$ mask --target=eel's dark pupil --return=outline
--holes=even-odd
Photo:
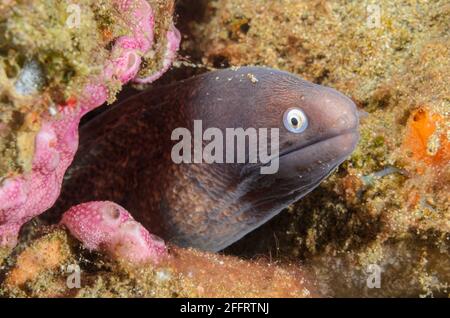
[[[293,126],[297,126],[298,124],[298,120],[294,117],[292,118],[291,119],[291,123]]]

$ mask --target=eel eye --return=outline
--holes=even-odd
[[[308,125],[308,121],[306,116],[304,112],[301,110],[297,108],[290,108],[284,113],[283,120],[284,125],[287,130],[294,133],[300,133],[304,131],[307,127]]]

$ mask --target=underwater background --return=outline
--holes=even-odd
[[[173,19],[182,36],[180,49],[172,67],[153,86],[175,82],[209,70],[245,65],[266,66],[294,73],[309,81],[334,88],[349,96],[366,115],[361,120],[359,145],[348,160],[314,191],[236,243],[217,254],[172,247],[174,258],[157,266],[136,266],[115,261],[101,253],[87,251],[62,227],[49,225],[37,216],[23,227],[17,247],[0,249],[0,295],[7,297],[276,297],[448,297],[450,285],[450,89],[450,2],[443,0],[354,1],[348,0],[193,0],[167,1],[149,0],[150,5],[156,9],[155,38],[160,45],[145,56],[139,74],[144,77],[160,68],[164,61],[163,38]],[[68,105],[80,92],[87,79],[100,73],[98,66],[108,59],[106,48],[112,39],[126,32],[108,1],[79,1],[89,14],[75,30],[64,26],[68,14],[63,2],[2,0],[0,6],[0,182],[31,170],[35,136],[41,128],[41,118],[52,103]],[[12,89],[27,68],[37,68],[36,94],[20,95]],[[80,267],[82,273],[81,288],[68,288],[68,265]],[[125,83],[110,81],[108,85],[108,103],[121,98],[119,92]],[[381,287],[369,287],[368,278],[375,268],[381,268]],[[128,85],[124,91],[144,88],[144,84]],[[26,62],[31,57],[39,62],[38,67]]]

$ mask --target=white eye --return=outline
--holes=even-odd
[[[301,110],[297,108],[290,108],[285,112],[283,117],[283,121],[285,128],[291,132],[296,133],[300,133],[304,131],[307,127],[308,125],[308,121],[306,116],[304,112]]]

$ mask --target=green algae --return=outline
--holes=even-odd
[[[34,137],[39,129],[41,114],[46,113],[51,105],[62,104],[70,97],[79,93],[82,83],[87,77],[100,71],[99,67],[104,59],[105,53],[97,49],[103,45],[98,33],[93,13],[89,5],[89,1],[83,1],[79,3],[82,10],[80,25],[72,28],[66,24],[70,14],[67,1],[42,1],[38,2],[20,1],[12,1],[9,7],[3,8],[0,17],[0,114],[0,154],[2,159],[0,165],[0,179],[30,170],[32,157],[34,150]],[[20,74],[29,61],[34,61],[43,67],[43,71],[39,78],[42,84],[38,85],[37,90],[21,94],[15,89]],[[33,113],[36,118],[31,121],[24,120]]]
[[[153,74],[155,70],[159,70],[163,68],[164,57],[167,47],[167,42],[166,35],[173,22],[172,15],[174,8],[174,4],[172,1],[160,0],[152,0],[148,1],[153,9],[155,19],[154,36],[155,42],[152,49],[142,57],[142,64],[138,74],[139,77],[144,78]]]
[[[10,254],[11,250],[8,248],[0,248],[0,268],[2,268],[3,264],[3,263],[5,260]]]
[[[65,105],[66,101],[79,95],[88,78],[101,74],[109,54],[107,44],[118,36],[129,33],[128,28],[122,20],[117,18],[117,14],[109,1],[94,1],[86,0],[74,2],[45,0],[35,2],[25,1],[13,1],[8,5],[2,5],[0,12],[0,153],[2,159],[0,163],[0,180],[6,177],[29,171],[34,151],[34,137],[39,130],[41,118],[48,115],[49,109],[55,105]],[[20,94],[15,87],[21,72],[31,60],[42,66],[41,83],[36,91]],[[111,102],[120,87],[113,81],[108,85]],[[32,125],[23,118],[33,113]]]
[[[114,39],[130,33],[129,26],[109,1],[105,0],[100,1],[84,0],[75,2],[42,0],[36,1],[16,0],[0,6],[0,157],[0,181],[4,178],[22,173],[30,170],[34,149],[34,137],[39,130],[41,118],[48,115],[49,109],[55,105],[65,105],[67,100],[77,99],[88,79],[101,74]],[[173,1],[151,0],[151,4],[155,15],[155,47],[143,57],[143,66],[139,75],[146,76],[161,68],[164,57],[166,42],[165,34],[172,23]],[[37,91],[22,96],[13,88],[20,73],[28,61],[34,61],[43,66],[42,81],[46,85],[41,85]],[[108,103],[112,103],[122,86],[119,81],[114,79],[106,83],[108,90]],[[23,118],[30,114],[35,114],[32,127]]]

